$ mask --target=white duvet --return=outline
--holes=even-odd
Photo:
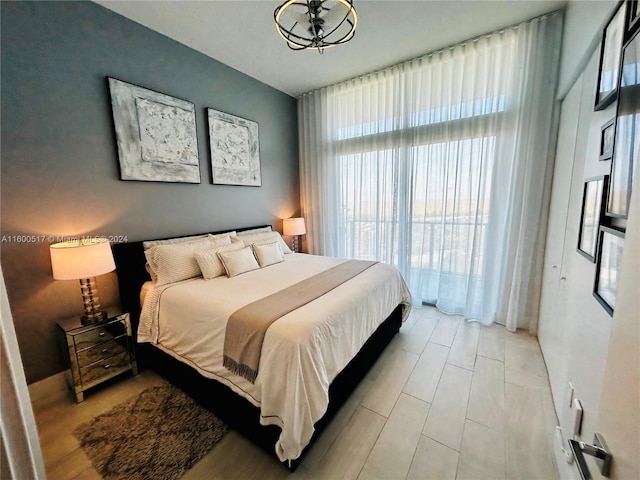
[[[221,381],[260,409],[262,425],[276,424],[283,431],[276,445],[277,456],[283,461],[297,459],[312,437],[315,423],[322,417],[328,407],[328,389],[331,382],[356,354],[368,338],[399,304],[404,304],[403,320],[410,310],[410,294],[398,270],[386,264],[377,264],[323,296],[281,318],[269,327],[264,340],[257,379],[253,384],[222,366],[224,336],[227,320],[232,313],[243,306],[345,261],[341,259],[301,254],[288,254],[284,262],[230,278],[220,277],[210,280],[199,278],[161,287],[147,287],[138,332],[138,341],[155,343],[164,351],[197,369],[203,376]]]

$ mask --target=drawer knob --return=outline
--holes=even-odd
[[[99,331],[99,336],[104,336],[105,334],[104,330],[103,332],[102,330],[100,333]]]
[[[104,369],[109,369],[111,365],[109,364],[108,364],[104,366]]]
[[[109,351],[107,350],[109,349],[105,348],[103,349],[102,349],[101,353],[106,353]]]

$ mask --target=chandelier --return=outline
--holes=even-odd
[[[357,24],[357,14],[353,4],[353,0],[287,0],[274,11],[274,18],[278,32],[287,43],[288,47],[293,50],[316,49],[321,53],[326,48],[345,43],[353,38]]]

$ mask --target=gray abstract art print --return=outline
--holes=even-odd
[[[174,97],[150,90],[115,79],[108,78],[120,165],[121,180],[132,180],[168,182],[200,183],[200,172],[198,155],[194,104]]]
[[[256,186],[261,186],[258,125],[256,122],[212,109],[208,109],[209,134],[210,138],[213,184]]]

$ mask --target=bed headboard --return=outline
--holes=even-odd
[[[131,314],[131,320],[135,339],[141,309],[139,295],[143,284],[151,279],[145,268],[146,260],[144,253],[143,241],[137,241],[135,242],[121,243],[113,245],[113,250],[122,308]],[[162,240],[168,238],[177,238],[208,233],[215,234],[227,232],[231,230],[242,231],[258,228],[267,227],[271,227],[271,225],[260,225],[233,229],[229,229],[213,232],[193,233],[193,234],[173,236],[160,239],[145,239],[145,241],[150,240]]]

